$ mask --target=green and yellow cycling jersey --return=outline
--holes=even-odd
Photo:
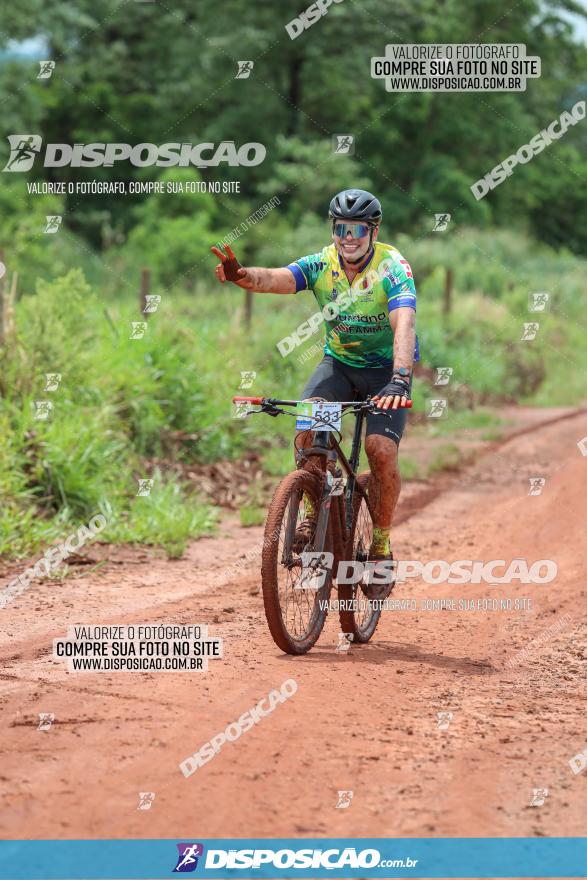
[[[391,366],[393,362],[393,334],[389,320],[389,312],[400,307],[416,308],[416,290],[410,265],[393,246],[377,242],[350,285],[334,243],[327,246],[319,253],[303,257],[288,265],[296,280],[296,293],[303,290],[312,290],[323,314],[326,331],[325,353],[351,366],[362,367],[376,367]]]

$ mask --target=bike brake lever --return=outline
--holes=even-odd
[[[267,403],[263,403],[260,411],[265,413],[271,416],[275,417],[284,411],[277,408],[275,405]]]

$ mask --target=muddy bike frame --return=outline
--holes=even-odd
[[[299,429],[299,433],[314,432],[313,446],[297,449],[296,460],[299,467],[305,467],[308,462],[311,470],[318,469],[324,477],[322,495],[313,544],[313,551],[320,554],[324,547],[331,510],[331,502],[339,493],[333,494],[334,480],[343,475],[332,473],[328,466],[330,461],[334,471],[338,459],[348,477],[344,495],[344,516],[336,517],[331,524],[335,556],[342,559],[342,551],[351,532],[353,517],[353,498],[356,490],[368,503],[367,495],[357,479],[357,469],[361,450],[363,423],[368,413],[387,414],[387,410],[379,409],[369,398],[364,401],[335,402],[341,406],[342,414],[353,412],[356,417],[350,459],[347,458],[334,431],[320,430],[320,426],[327,423],[317,421],[312,428]],[[300,404],[319,401],[284,400],[275,398],[247,397],[235,396],[233,403],[247,403],[260,406],[260,410],[251,410],[251,414],[264,412],[269,415],[293,414],[282,407],[296,407]],[[296,526],[296,515],[290,510],[282,561],[286,566],[291,556]],[[406,406],[411,407],[411,399]]]

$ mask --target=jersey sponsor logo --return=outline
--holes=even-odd
[[[386,313],[383,311],[376,315],[361,315],[351,314],[341,315],[341,319],[346,322],[369,323],[378,323],[382,321],[386,321],[387,317]]]
[[[400,258],[399,262],[403,265],[406,274],[409,278],[413,278],[412,270],[411,269],[410,265],[405,259],[401,258]]]
[[[372,301],[374,293],[374,287],[372,278],[366,277],[357,283],[357,287],[359,292],[358,297],[363,301]]]
[[[386,328],[379,324],[375,326],[360,326],[344,323],[340,323],[337,329],[350,335],[357,334],[385,333]]]

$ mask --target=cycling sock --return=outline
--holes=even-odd
[[[308,495],[304,493],[303,498],[305,510],[305,518],[312,520],[316,520],[316,511],[312,501]]]
[[[373,529],[373,536],[371,546],[371,555],[377,555],[385,556],[391,553],[390,542],[389,529],[381,528],[374,526]]]

